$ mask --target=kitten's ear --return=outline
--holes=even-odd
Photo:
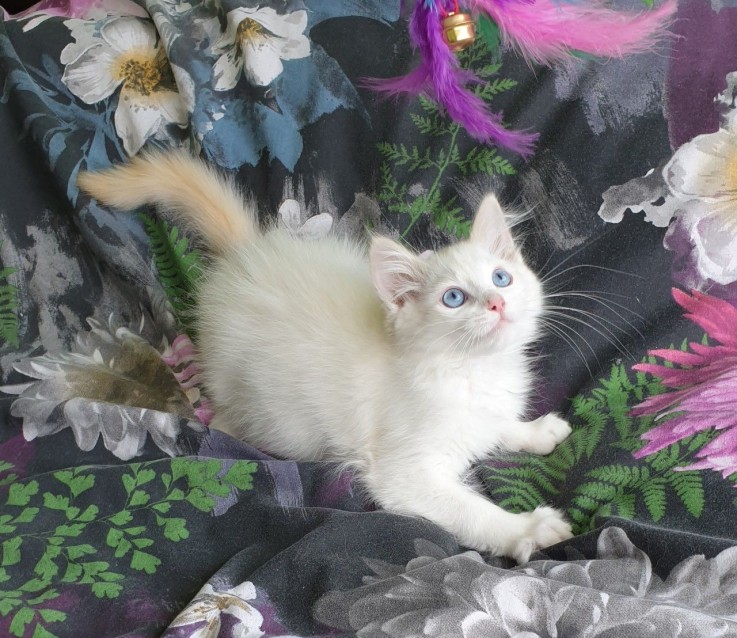
[[[374,236],[372,240],[370,251],[370,263],[372,279],[382,301],[391,308],[401,307],[406,301],[417,293],[421,287],[425,276],[425,265],[421,259],[396,242],[386,237]]]
[[[505,219],[504,213],[496,197],[491,193],[483,199],[476,213],[471,230],[470,238],[471,242],[482,244],[491,251],[507,258],[512,258],[518,253],[512,235]]]

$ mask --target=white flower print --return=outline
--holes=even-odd
[[[620,222],[627,209],[645,214],[645,220],[659,227],[668,227],[663,245],[674,252],[687,266],[681,285],[702,289],[710,282],[726,286],[737,282],[737,107],[735,103],[737,73],[730,73],[726,79],[727,87],[716,100],[723,110],[720,128],[716,132],[699,135],[681,146],[660,170],[652,170],[643,177],[634,179],[624,185],[611,187],[603,195],[604,202],[599,211],[599,217],[609,222]]]
[[[287,229],[293,234],[301,237],[305,239],[318,239],[327,235],[330,231],[333,225],[333,217],[327,213],[322,213],[308,218],[302,223],[302,213],[299,203],[293,199],[286,199],[281,205],[278,210],[279,224]]]
[[[115,118],[116,131],[123,141],[124,150],[131,156],[135,155],[149,138],[167,139],[166,126],[172,123],[184,128],[188,121],[186,109],[176,90],[170,67],[151,21],[132,17],[119,17],[104,23],[99,32],[86,29],[71,30],[76,40],[62,51],[62,61],[71,59],[66,66],[62,80],[72,92],[87,104],[93,104],[108,97],[121,87]]]
[[[223,591],[214,589],[210,584],[206,584],[200,591],[196,597],[175,619],[170,626],[170,629],[187,626],[197,626],[193,633],[189,634],[191,638],[216,638],[220,635],[222,615],[230,615],[236,619],[236,623],[232,630],[232,637],[237,638],[260,638],[265,633],[260,629],[264,619],[260,612],[246,601],[253,600],[256,596],[256,591],[254,585],[247,581],[237,586]]]
[[[282,60],[292,60],[307,57],[310,53],[310,42],[304,34],[307,24],[307,13],[303,10],[280,14],[270,7],[240,7],[227,13],[227,27],[225,32],[213,47],[213,53],[221,55],[214,66],[214,90],[229,90],[235,87],[242,74],[250,84],[258,86],[267,86],[283,72]]]
[[[678,149],[663,171],[664,180],[672,194],[680,203],[678,218],[683,228],[687,230],[696,251],[697,267],[703,277],[721,284],[728,284],[737,280],[737,130],[720,129],[716,132],[698,136]]]

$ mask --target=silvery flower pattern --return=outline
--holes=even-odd
[[[555,636],[570,638],[623,636],[641,638],[654,635],[737,636],[737,614],[732,601],[737,592],[737,549],[727,549],[712,559],[694,555],[678,564],[664,579],[654,573],[649,556],[630,542],[623,529],[612,527],[603,530],[598,539],[596,558],[589,560],[556,561],[539,559],[511,570],[487,563],[475,551],[451,556],[425,540],[415,542],[418,556],[402,567],[365,561],[374,574],[366,577],[364,585],[353,590],[327,593],[315,606],[316,619],[336,630],[349,631],[362,638],[418,638],[425,635],[464,638]]]
[[[75,349],[69,352],[49,353],[19,361],[13,367],[32,381],[2,387],[2,392],[19,396],[12,404],[11,413],[23,419],[23,436],[29,441],[54,434],[70,427],[80,450],[91,451],[101,438],[106,449],[122,460],[132,459],[142,452],[148,435],[163,452],[172,456],[178,453],[177,440],[183,419],[196,420],[201,399],[196,377],[190,368],[180,336],[170,347],[165,338],[151,324],[151,319],[142,312],[138,324],[120,325],[113,316],[104,321],[89,317],[89,332],[77,334]],[[161,339],[161,351],[157,350],[148,339],[155,340],[155,335]]]

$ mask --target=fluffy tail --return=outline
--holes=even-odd
[[[128,163],[98,172],[87,172],[79,175],[78,182],[81,189],[105,205],[121,209],[132,209],[147,204],[154,204],[166,214],[170,214],[194,231],[214,251],[221,254],[250,240],[258,233],[255,215],[247,206],[242,195],[232,181],[211,168],[206,163],[181,150],[143,154],[134,158]]]

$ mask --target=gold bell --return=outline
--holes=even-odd
[[[472,17],[468,14],[462,13],[451,12],[442,20],[442,27],[445,40],[452,51],[457,52],[467,48],[472,45],[475,39],[475,29]]]

